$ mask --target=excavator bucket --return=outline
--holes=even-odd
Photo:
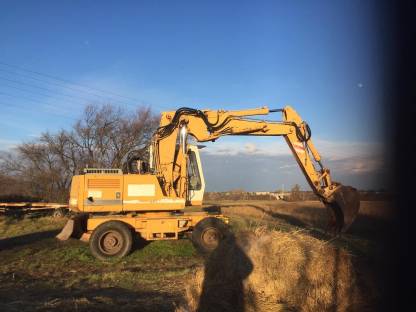
[[[330,198],[325,204],[329,212],[330,216],[330,220],[329,225],[335,233],[346,232],[353,222],[357,216],[359,211],[360,204],[359,195],[358,191],[354,188],[350,186],[346,186],[340,185],[335,191]]]
[[[72,238],[76,238],[79,239],[86,230],[86,224],[88,215],[86,214],[75,214],[77,215],[71,217],[67,222],[64,227],[61,231],[56,237],[58,239],[64,241],[62,240],[67,240],[72,237]]]

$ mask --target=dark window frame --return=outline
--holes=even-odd
[[[188,152],[188,188],[189,190],[193,190],[197,191],[202,189],[202,183],[197,160],[196,153],[192,150]],[[197,182],[195,186],[194,186],[190,184],[191,178],[191,177],[195,177],[197,178]]]

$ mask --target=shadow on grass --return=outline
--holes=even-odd
[[[272,210],[267,210],[262,207],[255,205],[246,205],[270,216],[275,219],[279,219],[284,221],[289,224],[298,227],[307,227],[305,226],[309,225],[300,219],[291,215],[276,212],[270,211]]]
[[[392,222],[387,219],[377,216],[373,216],[366,214],[359,214],[353,223],[347,231],[347,234],[353,235],[358,237],[375,241],[376,240],[384,240],[386,231],[390,228]],[[309,222],[311,226],[321,228],[325,228],[327,220],[327,214],[325,209],[319,209],[307,207],[294,208],[294,213],[299,215],[312,216]]]
[[[244,295],[243,282],[251,273],[253,269],[253,264],[246,254],[244,250],[237,245],[234,235],[231,233],[227,233],[227,237],[221,241],[217,248],[207,257],[205,264],[204,279],[201,294],[198,305],[197,312],[231,311],[240,312],[244,312],[247,301]]]
[[[328,218],[326,209],[307,205],[294,206],[292,212],[283,213],[274,211],[263,206],[244,203],[247,208],[255,209],[272,218],[306,230],[307,234],[320,240],[333,241],[336,248],[330,249],[325,256],[331,265],[326,265],[324,260],[317,259],[301,239],[297,243],[303,254],[302,261],[299,265],[299,278],[293,287],[293,295],[306,286],[313,288],[319,286],[320,282],[310,277],[311,268],[323,265],[321,270],[325,268],[327,274],[322,274],[326,279],[327,284],[332,286],[328,287],[326,307],[328,311],[358,310],[363,311],[382,310],[386,300],[380,298],[388,298],[388,291],[383,288],[385,283],[384,279],[389,269],[389,261],[382,258],[389,258],[387,251],[383,246],[391,232],[391,220],[381,216],[364,213],[359,214],[347,233],[337,237],[325,233]],[[242,249],[236,252],[232,251],[230,255],[224,254],[219,250],[225,247],[221,244],[217,251],[207,261],[205,269],[205,276],[198,311],[242,311],[244,307],[248,307],[251,299],[246,296],[245,300],[238,297],[242,289],[239,284],[250,275],[253,265],[248,258],[248,265],[242,265],[242,272],[238,270],[239,265],[234,264],[230,267],[229,262],[239,261],[244,264],[246,257]],[[299,307],[308,306],[310,297],[299,297]],[[220,205],[224,208],[242,206],[241,202]],[[352,264],[348,270],[347,257],[349,257]],[[352,251],[351,257],[341,249]],[[230,288],[235,280],[234,293]],[[315,304],[319,306],[321,301],[317,298]],[[250,215],[241,214],[249,220]],[[268,259],[268,254],[263,257]],[[232,303],[228,307],[227,302]]]
[[[196,302],[198,306],[196,311],[200,312],[229,311],[297,311],[301,310],[316,311],[358,311],[360,296],[355,274],[348,262],[349,255],[336,248],[327,248],[325,255],[318,255],[313,243],[303,241],[301,236],[295,236],[285,241],[276,242],[268,238],[261,240],[250,232],[240,232],[236,241],[234,237],[221,243],[218,248],[206,259],[201,295],[197,296],[200,283],[198,278],[194,288],[189,291],[193,299],[188,302]],[[246,283],[247,278],[251,275],[254,267],[257,267],[256,275]],[[373,298],[367,298],[369,306],[374,305]],[[280,253],[275,253],[277,248],[282,248]],[[268,294],[264,295],[264,289],[268,289]],[[287,255],[284,250],[291,251]]]
[[[290,225],[297,227],[308,229],[311,235],[319,239],[329,239],[335,237],[329,233],[325,233],[328,225],[328,214],[325,208],[320,209],[316,207],[297,207],[292,209],[293,213],[289,214],[273,211],[257,205],[249,204],[245,204],[246,207],[252,208],[271,217],[271,218],[283,221]],[[347,234],[370,240],[381,240],[385,238],[384,234],[390,227],[392,222],[387,219],[378,216],[374,216],[359,213],[357,217],[347,232]],[[241,204],[228,204],[223,207],[229,207],[238,206]],[[220,209],[220,206],[211,206],[206,209]]]
[[[83,289],[64,288],[47,284],[36,284],[36,286],[30,287],[25,286],[25,291],[21,293],[12,288],[0,287],[0,311],[103,311],[175,311],[175,302],[181,299],[179,294],[163,292],[140,290],[134,291],[123,288],[117,287],[87,288]]]
[[[32,233],[18,236],[10,238],[1,239],[0,242],[0,251],[13,248],[31,244],[47,239],[49,239],[54,237],[61,231],[57,230],[48,230],[50,231],[45,231]]]
[[[304,222],[300,219],[291,215],[276,212],[269,210],[257,205],[249,204],[245,203],[244,206],[247,207],[252,208],[272,217],[273,218],[282,220],[291,225],[299,227],[306,227],[307,223]],[[215,205],[211,205],[213,206],[209,206],[202,208],[206,211],[210,211],[214,212],[216,211],[221,212],[221,206]],[[241,204],[228,204],[223,206],[228,208],[236,206],[241,206]]]
[[[134,233],[133,238],[132,252],[137,251],[135,250],[140,250],[144,248],[149,245],[152,241],[145,240],[145,239],[141,237],[139,233]]]

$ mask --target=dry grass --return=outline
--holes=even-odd
[[[139,249],[123,260],[105,263],[97,262],[91,255],[86,244],[79,241],[58,242],[53,238],[64,223],[66,219],[38,218],[0,218],[0,311],[173,311],[179,302],[180,306],[176,311],[260,311],[378,311],[378,302],[384,295],[379,287],[386,281],[376,279],[373,273],[378,264],[377,273],[389,270],[378,263],[384,254],[382,248],[388,233],[388,222],[392,206],[386,202],[362,202],[360,215],[348,233],[336,239],[323,234],[326,220],[326,212],[321,203],[312,201],[302,202],[260,201],[224,201],[211,204],[222,207],[223,213],[230,217],[233,232],[206,261],[197,256],[190,242],[185,240],[154,242]],[[360,293],[364,294],[365,298],[360,298]]]
[[[284,221],[302,227],[308,226],[321,227],[325,227],[327,220],[327,212],[323,204],[318,201],[302,201],[296,202],[274,201],[256,201],[222,201],[220,205],[225,214],[266,219],[274,218],[280,221]],[[394,214],[394,206],[391,202],[383,201],[376,202],[372,201],[362,201],[360,207],[360,218],[373,218],[371,219],[387,220],[391,219]]]
[[[254,231],[240,233],[236,239],[232,236],[221,244],[213,254],[207,259],[205,269],[198,269],[195,273],[192,281],[186,289],[186,303],[176,311],[283,311],[288,310],[305,311],[344,311],[357,310],[358,305],[361,311],[365,309],[360,298],[350,254],[343,250],[337,249],[329,244],[306,235],[300,231],[293,232],[269,231],[264,228],[258,228]]]

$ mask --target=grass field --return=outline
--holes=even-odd
[[[98,261],[91,256],[87,244],[76,240],[64,242],[57,241],[54,237],[67,220],[48,217],[18,219],[2,217],[0,223],[0,311],[175,311],[195,310],[208,277],[203,257],[198,256],[189,240],[153,242],[144,246],[136,245],[133,253],[124,259],[105,262]],[[241,291],[248,298],[261,288],[265,297],[257,296],[256,305],[246,304],[248,311],[250,306],[259,311],[274,311],[287,309],[318,311],[324,306],[336,311],[349,310],[345,302],[321,303],[319,297],[335,301],[333,288],[342,289],[343,276],[336,277],[321,274],[327,267],[334,266],[332,259],[341,259],[341,267],[335,266],[332,270],[354,277],[354,288],[366,292],[366,300],[356,299],[354,304],[361,304],[364,311],[376,307],[379,294],[377,278],[374,273],[382,250],[383,232],[387,227],[392,214],[391,207],[387,202],[363,202],[359,217],[349,233],[335,239],[325,234],[325,210],[319,202],[243,201],[207,203],[218,206],[231,218],[231,225],[239,246],[247,233],[253,233],[246,241],[250,242],[251,250],[242,247],[243,252],[240,261],[245,251],[255,266],[242,280]],[[262,283],[263,274],[273,275],[273,272],[263,272],[259,266],[268,266],[280,274],[286,274],[285,282],[278,285],[272,281]],[[237,250],[232,246],[225,246],[223,255],[218,255],[218,273],[226,266],[230,251]],[[310,298],[310,303],[299,303],[300,298],[304,297],[302,292],[317,292],[319,286],[320,293]],[[277,252],[278,257],[263,257],[262,252],[269,247]],[[309,265],[304,265],[301,251],[311,255]],[[302,280],[302,269],[310,279]],[[291,263],[298,263],[290,271],[287,267]],[[287,284],[296,277],[297,284]],[[295,251],[295,242],[300,242]],[[265,284],[275,286],[263,288]],[[278,293],[280,297],[272,297]]]

